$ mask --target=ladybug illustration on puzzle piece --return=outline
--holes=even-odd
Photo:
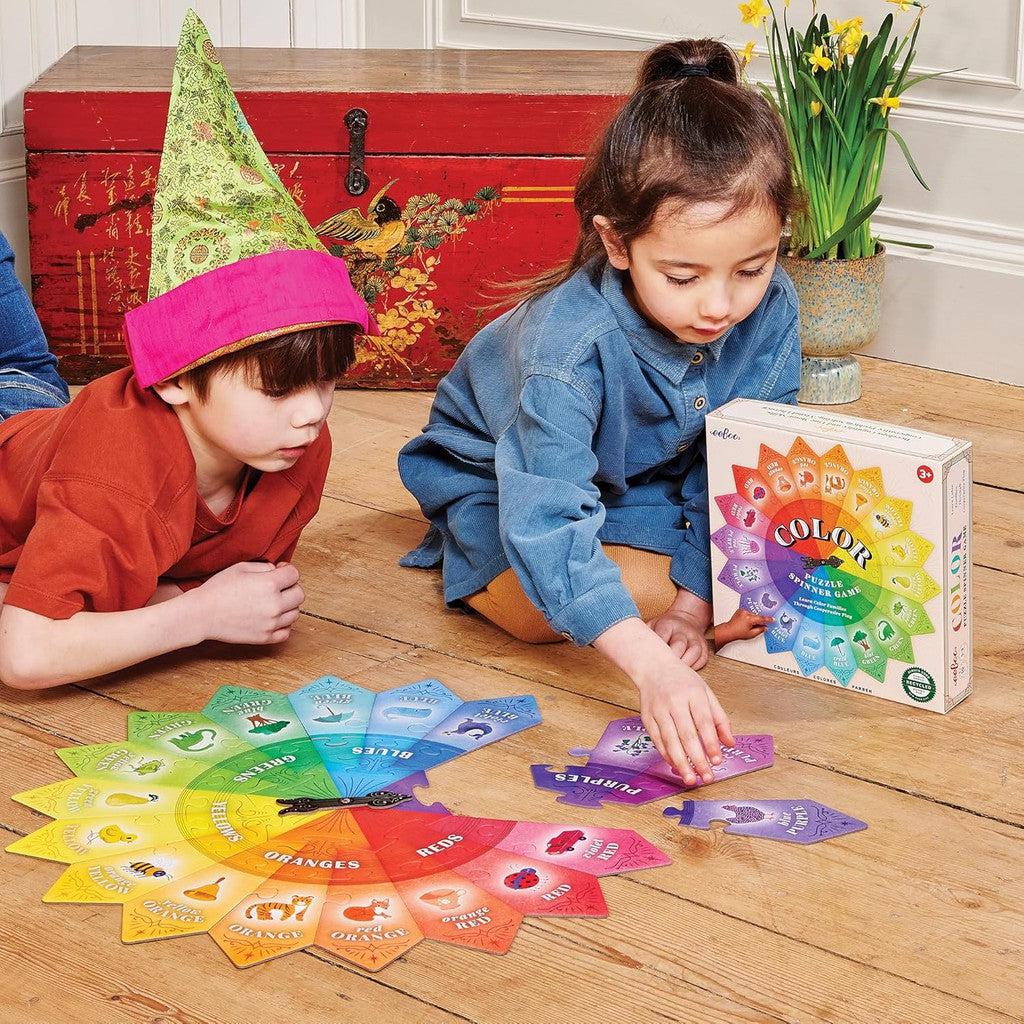
[[[517,872],[510,874],[504,878],[504,885],[509,888],[515,890],[529,889],[537,885],[539,881],[539,877],[537,871],[533,868],[524,868]]]

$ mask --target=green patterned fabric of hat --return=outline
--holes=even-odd
[[[291,249],[326,251],[273,169],[240,108],[203,22],[189,9],[183,24],[177,51],[165,139],[153,209],[151,269],[148,296],[150,300],[207,271],[253,256]]]

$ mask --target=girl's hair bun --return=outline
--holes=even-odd
[[[510,287],[521,301],[534,298],[562,284],[592,261],[598,267],[607,254],[594,221],[597,216],[607,218],[626,249],[648,231],[667,202],[677,211],[696,204],[722,204],[722,220],[741,210],[766,208],[777,213],[780,225],[806,205],[794,186],[791,157],[785,129],[779,115],[765,96],[740,80],[740,61],[730,48],[714,38],[664,43],[643,56],[636,85],[588,156],[577,184],[573,203],[581,226],[575,250],[569,261]]]
[[[687,39],[663,44],[649,52],[639,70],[636,87],[637,91],[654,84],[694,77],[710,78],[730,84],[739,84],[739,63],[733,51],[716,39]]]

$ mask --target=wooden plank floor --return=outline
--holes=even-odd
[[[127,711],[199,709],[217,686],[229,683],[288,691],[329,672],[378,690],[430,675],[439,677],[466,698],[532,691],[545,717],[541,726],[433,771],[428,794],[461,813],[634,827],[674,857],[669,868],[604,880],[609,919],[527,919],[508,956],[493,957],[426,941],[376,977],[319,952],[298,953],[239,973],[207,936],[126,946],[119,942],[119,907],[42,905],[40,897],[61,869],[49,862],[0,854],[6,907],[0,918],[0,1020],[237,1023],[333,1015],[346,1021],[470,1022],[629,1021],[968,1024],[1024,1020],[1024,692],[1020,630],[1024,598],[1024,390],[870,359],[864,361],[866,398],[842,411],[956,434],[975,442],[975,694],[946,717],[713,658],[706,672],[740,732],[772,732],[778,749],[774,769],[721,784],[716,798],[810,796],[870,822],[868,832],[810,849],[676,828],[661,817],[662,804],[574,812],[532,787],[527,765],[560,761],[568,747],[596,738],[608,720],[638,710],[634,690],[590,650],[521,646],[475,616],[443,610],[436,575],[397,568],[397,559],[423,532],[418,510],[393,471],[395,453],[426,419],[429,394],[341,392],[331,419],[335,454],[324,503],[296,553],[308,600],[289,644],[270,652],[204,645],[105,680],[36,696],[0,694],[0,745],[4,767],[0,825],[12,841],[48,820],[6,798],[12,793],[67,777],[54,748],[123,738]]]

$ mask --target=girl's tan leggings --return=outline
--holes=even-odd
[[[528,599],[513,569],[503,571],[484,589],[464,599],[467,605],[519,640],[533,644],[560,642],[564,638],[552,630],[542,614]],[[671,557],[622,545],[604,544],[603,552],[619,566],[623,582],[637,604],[642,618],[648,620],[665,612],[676,598],[677,588],[669,576]]]

